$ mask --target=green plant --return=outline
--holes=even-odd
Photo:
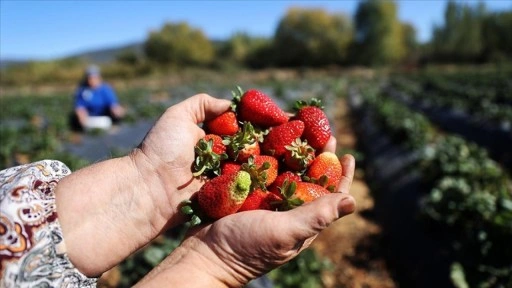
[[[322,287],[323,285],[321,277],[323,272],[332,269],[332,264],[329,260],[320,258],[313,249],[306,249],[300,253],[297,257],[288,263],[268,273],[269,278],[273,281],[275,288],[311,288]]]
[[[378,89],[370,88],[362,93],[373,114],[375,123],[390,136],[395,143],[420,153],[422,159],[418,162],[424,185],[430,192],[421,199],[420,213],[423,217],[424,222],[417,225],[429,224],[442,231],[450,242],[452,248],[449,252],[456,261],[452,266],[451,277],[456,287],[464,287],[469,284],[473,287],[508,287],[512,281],[512,268],[510,261],[512,254],[508,241],[512,238],[512,185],[509,177],[503,169],[489,157],[484,149],[459,137],[437,133],[426,118],[380,93]],[[414,93],[422,90],[413,83],[402,81],[402,88]]]
[[[374,90],[366,90],[365,95],[367,101],[375,112],[375,116],[378,124],[386,131],[395,142],[400,143],[414,149],[417,149],[424,146],[434,138],[434,132],[432,126],[425,116],[412,111],[404,105],[399,103]]]
[[[425,180],[433,185],[431,192],[422,199],[422,212],[424,216],[449,229],[453,243],[455,255],[463,269],[458,270],[458,274],[465,273],[465,278],[471,283],[478,283],[478,287],[496,287],[512,281],[512,268],[508,260],[512,258],[512,253],[504,239],[512,239],[512,185],[506,174],[493,160],[489,159],[486,152],[481,148],[458,137],[445,136],[425,150],[422,166]],[[494,283],[489,286],[484,283]]]
[[[156,239],[148,246],[134,254],[120,264],[120,271],[122,275],[120,282],[120,287],[131,287],[146,275],[151,270],[155,267],[170,253],[179,246],[180,242],[179,240],[169,238],[162,236]]]

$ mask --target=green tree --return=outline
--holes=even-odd
[[[236,33],[224,44],[219,53],[221,57],[228,61],[232,61],[240,65],[245,65],[250,64],[249,62],[253,61],[255,56],[261,56],[261,50],[266,48],[270,45],[270,40],[266,38],[249,36],[249,34],[242,32]],[[259,60],[263,62],[262,64],[268,64],[269,60],[265,58]]]
[[[512,59],[512,37],[509,36],[512,30],[512,11],[503,11],[505,12],[491,13],[485,19],[482,32],[483,33],[484,51],[484,58],[487,60],[494,60],[498,61],[507,57]]]
[[[397,18],[397,4],[393,1],[368,0],[360,2],[355,17],[356,32],[355,45],[355,56],[361,64],[376,66],[398,63],[406,54],[406,47],[403,38],[403,32],[402,25]]]
[[[127,50],[123,50],[116,55],[116,61],[122,64],[133,66],[137,65],[140,61],[139,57],[136,53],[136,52],[132,50],[126,49]]]
[[[480,60],[485,48],[483,35],[484,22],[487,13],[483,2],[473,8],[469,4],[459,3],[453,1],[449,1],[446,6],[444,18],[444,25],[435,27],[434,30],[432,42],[433,56],[435,60],[451,62],[474,61]]]
[[[316,66],[334,64],[340,64],[347,61],[349,46],[353,38],[353,29],[350,20],[342,14],[330,14],[321,9],[310,9],[292,8],[287,13],[280,21],[274,37],[275,51],[274,49],[277,64],[284,66]]]
[[[402,34],[402,39],[404,44],[403,44],[405,48],[405,58],[406,58],[408,62],[415,62],[418,60],[419,56],[419,49],[417,40],[416,35],[416,31],[413,25],[409,23],[403,23],[401,24]]]
[[[144,45],[144,50],[148,59],[162,65],[174,65],[178,66],[191,65],[205,65],[211,63],[214,57],[214,49],[212,44],[207,38],[201,30],[192,28],[186,23],[167,23],[158,31],[151,32]]]

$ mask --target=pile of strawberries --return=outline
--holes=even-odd
[[[217,219],[237,212],[257,209],[278,210],[291,209],[321,196],[335,191],[341,179],[342,167],[337,156],[330,152],[321,152],[331,136],[330,125],[319,100],[313,98],[310,103],[298,100],[295,106],[296,115],[287,115],[270,97],[255,89],[244,92],[237,86],[231,109],[204,124],[206,136],[198,142],[195,148],[196,159],[193,168],[195,176],[205,175],[211,179],[203,185],[197,195],[197,202],[201,211],[210,218]],[[184,213],[192,214],[188,206]]]

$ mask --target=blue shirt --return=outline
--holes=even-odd
[[[75,95],[75,99],[74,108],[85,108],[91,116],[102,116],[110,114],[110,108],[118,104],[118,101],[114,91],[108,84],[103,83],[95,89],[88,87],[79,87]]]

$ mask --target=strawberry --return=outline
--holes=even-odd
[[[338,158],[335,153],[329,152],[323,152],[317,156],[307,171],[306,175],[308,179],[304,179],[315,182],[333,192],[338,186],[341,180],[342,174],[342,167],[340,162]]]
[[[278,170],[278,163],[277,159],[271,156],[265,155],[259,155],[254,157],[254,163],[258,169],[262,167],[266,167],[265,163],[269,163],[269,167],[266,171],[266,176],[267,174],[265,185],[267,187],[272,184],[275,180],[277,176]]]
[[[246,144],[242,150],[238,151],[238,156],[236,160],[240,163],[243,163],[247,161],[251,156],[260,155],[260,150],[259,143],[257,142],[252,143],[254,144]]]
[[[260,188],[266,191],[266,187],[272,184],[277,177],[278,167],[278,163],[277,159],[271,156],[263,155],[257,155],[249,158],[247,163],[242,164],[242,170],[247,172],[251,175],[251,179],[253,187],[253,189]]]
[[[237,113],[241,121],[248,121],[257,126],[266,127],[278,126],[288,121],[288,117],[284,111],[269,97],[261,91],[253,89],[249,90],[244,93],[239,86],[237,93],[233,93],[235,102],[237,106]]]
[[[230,158],[240,163],[246,162],[248,158],[252,155],[260,155],[260,148],[259,144],[257,140],[261,137],[255,130],[253,126],[248,122],[244,122],[241,130],[240,130],[234,135],[226,138],[223,142],[227,147],[228,154]]]
[[[301,205],[312,201],[324,195],[331,194],[328,190],[316,184],[307,182],[290,182],[290,184],[286,180],[281,189],[281,192],[285,200],[283,201],[282,205],[282,209],[287,210],[294,208]]]
[[[285,146],[290,145],[294,142],[295,139],[300,137],[304,130],[304,123],[299,120],[295,120],[280,125],[272,128],[267,135],[264,140],[261,146],[261,149],[265,154],[275,156],[277,159],[284,155],[286,151]]]
[[[315,157],[315,149],[308,145],[306,140],[302,141],[298,138],[289,145],[285,146],[286,150],[284,154],[284,162],[289,169],[296,171],[303,171],[310,166],[313,161]]]
[[[241,170],[241,164],[235,162],[229,161],[226,161],[222,162],[220,167],[221,171],[221,175],[228,174],[232,174],[237,172]]]
[[[209,141],[210,139],[213,141],[213,145],[212,150],[213,152],[219,154],[219,155],[225,153],[226,151],[226,147],[223,143],[223,139],[219,136],[214,134],[208,134],[203,137],[203,138],[205,141]]]
[[[281,197],[272,193],[267,192],[260,189],[256,189],[249,194],[242,206],[238,211],[239,212],[259,209],[264,210],[274,210],[275,206],[283,200]]]
[[[238,121],[236,115],[233,111],[227,111],[213,119],[204,123],[205,126],[210,133],[215,134],[222,136],[230,136],[235,134],[239,129]]]
[[[268,188],[269,191],[277,195],[281,195],[280,189],[282,188],[284,182],[287,181],[289,183],[293,181],[298,182],[302,181],[301,177],[297,174],[294,173],[290,171],[285,171],[277,176],[275,180]]]
[[[309,104],[304,101],[297,101],[294,108],[298,111],[294,119],[300,120],[304,122],[305,128],[303,133],[302,138],[307,140],[307,141],[313,148],[317,149],[321,149],[325,146],[329,139],[331,135],[331,130],[329,124],[328,118],[321,108],[322,108],[320,100],[313,98]]]
[[[243,204],[249,193],[251,182],[250,175],[244,171],[240,171],[234,174],[222,175],[214,178],[210,181],[205,183],[200,189],[198,193],[198,202],[203,212],[208,216],[214,219],[218,219],[237,212]]]
[[[216,175],[219,175],[220,161],[227,159],[226,148],[222,142],[220,136],[212,134],[208,134],[198,141],[197,145],[195,147],[195,152],[196,158],[193,166],[194,176],[198,176],[206,172],[211,171]]]

